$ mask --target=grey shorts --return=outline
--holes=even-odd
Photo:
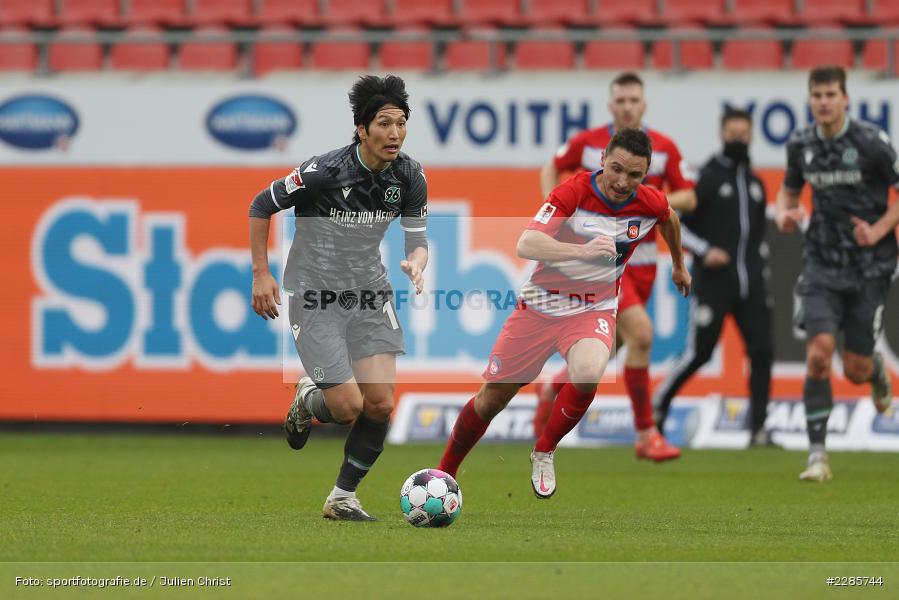
[[[871,356],[878,337],[882,334],[884,325],[883,314],[890,287],[890,276],[885,277],[847,281],[807,264],[796,284],[794,292],[794,327],[805,332],[809,339],[819,334],[826,333],[836,336],[839,331],[845,335],[844,349],[863,356]]]
[[[322,390],[353,379],[353,363],[363,358],[380,354],[404,354],[403,332],[396,315],[392,289],[386,279],[359,288],[335,291],[310,287],[300,287],[289,292],[288,309],[291,330],[299,356],[305,371]]]

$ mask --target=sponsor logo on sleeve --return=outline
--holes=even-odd
[[[292,173],[285,177],[284,182],[287,194],[291,194],[297,190],[305,188],[299,169],[295,169]]]
[[[543,224],[548,224],[557,208],[548,202],[542,206],[540,210],[535,217],[535,221],[539,222]]]

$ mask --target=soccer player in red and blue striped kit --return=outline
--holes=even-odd
[[[673,264],[672,279],[679,291],[687,296],[692,282],[682,257],[680,223],[663,192],[641,184],[649,169],[653,147],[646,133],[638,129],[622,129],[613,136],[607,148],[602,170],[581,173],[554,189],[518,241],[518,256],[539,262],[523,289],[514,312],[506,321],[492,351],[482,387],[460,412],[438,468],[455,476],[461,462],[485,432],[492,418],[505,408],[521,387],[536,379],[550,355],[559,352],[567,361],[568,381],[561,388],[547,424],[531,453],[533,491],[540,498],[549,498],[556,490],[553,456],[558,443],[579,422],[589,406],[614,349],[619,287],[625,267],[639,245],[658,227],[671,252]]]
[[[545,198],[555,188],[561,175],[581,171],[592,171],[601,168],[603,151],[616,131],[627,128],[641,128],[650,138],[653,148],[650,168],[643,183],[660,190],[666,189],[669,203],[677,211],[690,213],[696,206],[694,187],[678,148],[671,138],[642,124],[646,106],[643,80],[634,72],[625,72],[614,78],[610,84],[608,108],[613,120],[606,125],[583,131],[571,138],[541,170],[541,187]],[[633,411],[636,434],[635,451],[637,458],[660,462],[680,457],[680,450],[668,442],[656,426],[651,398],[649,369],[653,326],[645,307],[651,295],[656,275],[657,253],[654,230],[640,246],[630,261],[621,283],[618,313],[617,343],[628,347],[623,376]],[[534,419],[535,437],[539,437],[551,413],[553,401],[567,380],[567,374],[564,370],[539,387],[538,404]]]

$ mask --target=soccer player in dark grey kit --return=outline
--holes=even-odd
[[[807,333],[806,376],[803,393],[810,447],[807,469],[800,474],[801,481],[824,481],[833,478],[825,449],[827,421],[833,405],[830,371],[838,331],[844,334],[842,358],[846,377],[856,384],[871,382],[871,397],[879,413],[890,409],[892,400],[891,384],[881,354],[874,351],[875,341],[882,332],[884,307],[899,252],[894,231],[899,221],[899,203],[888,206],[889,187],[899,184],[899,164],[887,134],[875,126],[847,117],[846,73],[841,67],[821,66],[809,72],[809,103],[815,124],[795,132],[787,144],[787,172],[776,202],[776,224],[786,234],[805,227],[804,268],[796,286],[796,325]],[[799,203],[799,193],[806,182],[812,186],[813,213],[809,218]]]
[[[381,452],[388,429],[396,375],[396,355],[404,352],[403,339],[379,246],[390,223],[399,216],[405,236],[405,258],[399,264],[420,294],[428,258],[426,232],[427,184],[420,164],[401,152],[410,111],[404,81],[398,77],[360,76],[349,93],[355,126],[353,144],[309,159],[284,178],[274,181],[257,195],[250,208],[250,241],[253,263],[253,308],[263,319],[278,317],[279,289],[268,267],[267,249],[270,216],[291,206],[296,216],[296,232],[285,266],[284,287],[288,298],[290,326],[306,376],[300,379],[285,425],[289,445],[299,451],[307,441],[313,416],[322,422],[352,423],[335,487],[325,501],[322,514],[329,519],[360,521],[376,520],[364,511],[354,492]]]

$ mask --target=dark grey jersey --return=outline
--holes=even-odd
[[[310,158],[285,177],[274,181],[256,197],[250,210],[250,216],[266,218],[278,211],[292,207],[296,216],[296,231],[285,268],[284,286],[291,289],[303,286],[320,286],[324,289],[338,290],[359,287],[378,280],[387,273],[381,259],[379,246],[390,223],[399,216],[405,233],[407,254],[417,247],[426,247],[427,183],[420,164],[402,152],[384,171],[374,173],[361,162],[357,143],[320,155]]]
[[[813,211],[805,239],[805,258],[827,268],[843,270],[846,276],[857,274],[865,278],[878,277],[895,271],[897,260],[897,242],[894,235],[886,235],[875,247],[861,248],[854,239],[851,217],[856,216],[870,223],[876,222],[887,211],[889,187],[899,182],[895,152],[886,133],[871,124],[848,119],[846,128],[832,140],[820,136],[815,125],[796,131],[787,143],[787,165],[784,186],[794,192],[800,191],[806,182],[812,187]]]

